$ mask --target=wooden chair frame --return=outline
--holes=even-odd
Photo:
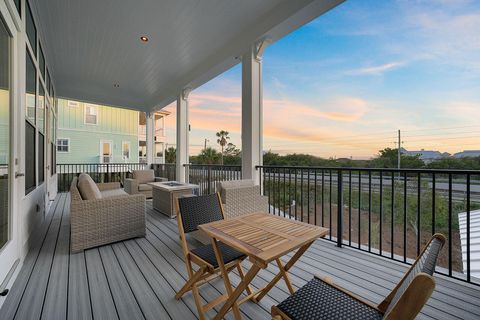
[[[179,199],[176,200],[177,221],[179,230],[180,241],[185,260],[186,265],[189,278],[182,288],[176,293],[175,298],[180,299],[183,295],[191,290],[193,294],[195,303],[197,307],[199,314],[201,320],[206,319],[205,313],[221,303],[226,301],[233,289],[227,274],[236,269],[243,281],[245,274],[241,264],[245,257],[234,260],[226,264],[223,263],[223,259],[219,258],[220,250],[216,241],[212,239],[212,246],[219,262],[219,266],[215,267],[190,251],[184,230],[179,203]],[[203,306],[199,292],[199,287],[219,277],[223,277],[224,282],[227,293],[221,295],[212,301]],[[234,314],[236,319],[240,319],[240,312],[238,306],[240,304],[235,304],[233,308]],[[219,193],[217,193],[217,199],[220,206],[223,219],[225,219],[224,210]],[[253,292],[249,286],[246,290],[250,296]],[[200,268],[195,272],[193,264],[197,265]]]
[[[390,293],[380,304],[376,305],[333,283],[332,279],[328,277],[314,276],[325,282],[336,289],[348,295],[352,298],[372,308],[377,310],[384,315],[384,320],[405,320],[414,319],[421,310],[428,300],[433,292],[435,287],[435,281],[433,277],[428,274],[421,272],[415,275],[415,276],[400,298],[389,312],[385,314],[388,310],[389,306],[398,290],[412,269],[416,267],[420,258],[433,240],[438,238],[444,245],[446,238],[441,234],[438,233],[433,235],[429,242],[425,245],[420,254],[412,265],[395,287]],[[275,305],[271,309],[272,320],[293,320]]]

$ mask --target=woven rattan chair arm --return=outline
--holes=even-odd
[[[124,186],[125,192],[126,192],[131,195],[140,193],[138,191],[138,180],[134,179],[125,179],[124,182]]]
[[[349,291],[342,287],[334,283],[333,278],[317,275],[314,277],[322,281],[332,287],[348,295],[354,299],[370,307],[379,311],[378,306]]]
[[[119,182],[111,182],[109,183],[98,183],[97,185],[100,191],[103,191],[117,189],[121,188],[121,186]]]

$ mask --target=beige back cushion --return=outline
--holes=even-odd
[[[155,181],[155,177],[154,170],[133,170],[133,179],[135,179],[137,180],[139,184],[150,183],[148,182],[153,182]]]
[[[81,195],[83,200],[90,200],[101,199],[102,197],[101,193],[98,187],[93,180],[89,175],[85,173],[81,173],[78,179],[78,189]]]

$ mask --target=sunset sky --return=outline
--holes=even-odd
[[[428,149],[451,153],[480,148],[480,1],[471,0],[405,1],[382,1],[350,0],[268,47],[263,57],[264,77],[264,149],[284,154],[296,152],[308,153],[324,157],[370,158],[384,147],[395,147],[397,129],[402,131],[403,147],[409,150]],[[199,153],[205,138],[209,139],[208,145],[217,148],[215,132],[223,129],[231,132],[231,142],[240,147],[241,105],[241,66],[237,66],[190,93],[191,154]],[[172,113],[167,122],[168,144],[175,144],[175,105],[166,107]]]

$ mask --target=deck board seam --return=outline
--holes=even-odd
[[[62,224],[64,218],[64,214],[66,203],[67,197],[65,197],[65,201],[64,201],[62,209],[62,213],[60,217],[60,221],[59,226],[56,237],[55,244],[53,251],[52,259],[50,263],[47,281],[46,283],[45,290],[43,293],[43,297],[42,306],[40,311],[39,318],[40,320],[42,317],[43,311],[45,306],[45,302],[48,290],[48,287],[50,283],[50,281],[52,269],[53,264],[55,260],[55,253],[57,249],[59,236],[60,236],[60,232]]]

